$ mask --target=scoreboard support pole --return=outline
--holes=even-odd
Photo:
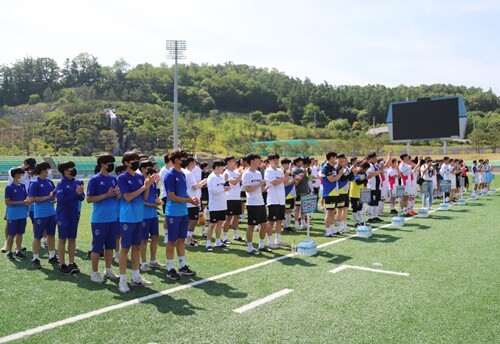
[[[449,141],[445,140],[443,142],[443,151],[444,155],[445,155],[449,154],[447,152],[448,146],[447,148],[448,144],[448,142]]]
[[[406,154],[410,155],[410,149],[411,145],[409,140],[406,144]]]

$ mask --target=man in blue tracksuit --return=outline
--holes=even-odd
[[[58,171],[64,176],[57,185],[56,190],[57,205],[56,212],[59,239],[58,246],[58,256],[60,263],[60,271],[63,273],[80,273],[78,266],[74,262],[76,250],[76,241],[79,218],[79,202],[83,201],[85,197],[84,190],[84,186],[82,181],[75,178],[77,174],[74,162],[68,161],[58,164]],[[66,241],[68,241],[68,246],[69,264],[65,265],[65,253]]]

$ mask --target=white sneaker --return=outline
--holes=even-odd
[[[131,285],[131,286],[135,287],[136,286],[147,286],[145,287],[152,285],[152,282],[149,281],[144,279],[142,276],[140,276],[139,281],[134,281],[132,278]]]
[[[5,242],[2,247],[1,249],[1,253],[6,253],[7,251],[7,242]]]
[[[124,280],[119,282],[119,291],[122,293],[126,293],[130,291],[130,289],[126,280]]]
[[[280,247],[281,246],[276,243],[274,243],[267,246],[272,249],[279,249]]]
[[[118,276],[110,269],[111,270],[106,269],[104,274],[103,277],[107,279],[114,280],[116,280],[120,277]]]
[[[277,241],[276,240],[275,245],[277,245],[281,247],[287,247],[289,246],[286,242],[279,240],[281,241]]]
[[[160,263],[157,261],[152,261],[149,263],[149,267],[152,268],[161,268],[165,266],[165,265]]]
[[[90,280],[95,283],[100,284],[104,283],[105,281],[101,275],[100,276],[99,272],[93,272],[91,275]]]
[[[148,272],[152,270],[149,264],[147,263],[143,263],[142,265],[141,263],[140,270],[144,272]]]

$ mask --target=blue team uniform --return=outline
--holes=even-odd
[[[8,235],[24,234],[26,225],[26,220],[28,213],[28,206],[21,204],[19,205],[7,205],[6,214],[6,218],[8,222]],[[24,184],[17,185],[12,182],[9,182],[5,189],[5,199],[8,199],[12,201],[24,201],[27,197],[27,193],[26,188]]]
[[[159,226],[157,210],[156,208],[148,207],[144,205],[144,220],[142,234],[143,234],[142,239],[147,240],[151,236],[155,235],[159,235]],[[152,183],[149,190],[148,198],[144,202],[148,203],[153,204],[155,203],[156,199],[157,188],[155,183]]]
[[[56,190],[57,203],[56,214],[59,238],[64,239],[69,238],[73,239],[77,237],[77,233],[79,218],[79,203],[85,199],[85,193],[77,195],[76,188],[84,183],[80,180],[63,177],[57,185]]]
[[[144,218],[144,214],[143,195],[141,194],[129,202],[125,200],[123,195],[127,193],[131,193],[141,188],[144,183],[144,176],[136,173],[133,177],[130,173],[126,172],[118,176],[117,180],[122,196],[120,211],[120,224],[121,244],[123,248],[130,248],[131,245],[140,245],[142,241],[142,225]]]
[[[98,202],[92,202],[93,210],[91,219],[92,239],[92,253],[102,253],[104,249],[114,249],[116,246],[116,235],[119,234],[119,224],[117,220],[117,208],[119,201],[113,196],[104,199]],[[109,189],[117,186],[117,179],[112,175],[105,176],[100,173],[98,173],[90,179],[87,189],[87,196],[99,196],[107,193]]]
[[[34,238],[40,239],[45,231],[47,235],[51,236],[55,235],[56,221],[56,212],[52,201],[54,200],[51,198],[42,202],[36,202],[33,207],[35,223],[34,224]],[[38,177],[31,182],[29,190],[29,197],[47,197],[55,188],[54,184],[49,178],[42,179]]]
[[[178,172],[173,168],[165,175],[164,184],[167,195],[167,203],[165,209],[166,220],[168,221],[168,241],[175,241],[178,239],[184,239],[187,237],[188,217],[187,203],[171,201],[168,197],[169,191],[180,197],[187,198],[187,187],[185,175],[182,171]]]

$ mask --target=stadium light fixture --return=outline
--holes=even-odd
[[[186,48],[186,40],[166,40],[167,59],[174,59],[174,130],[173,147],[174,149],[179,147],[178,136],[178,60],[187,58],[185,54]]]

